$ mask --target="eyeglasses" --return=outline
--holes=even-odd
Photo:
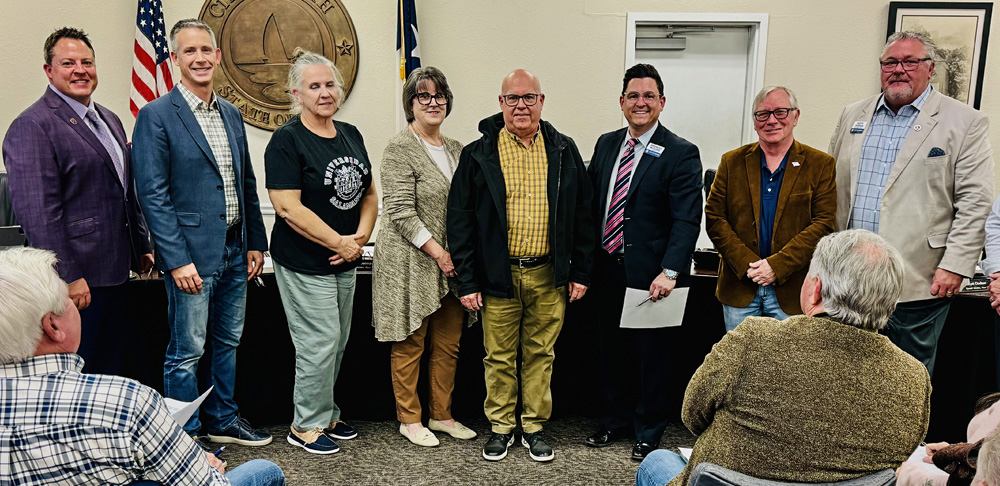
[[[759,122],[766,122],[773,113],[775,119],[780,120],[787,118],[792,111],[797,110],[797,108],[778,108],[770,111],[766,110],[757,111],[753,113],[754,119]]]
[[[648,104],[654,103],[660,98],[659,94],[652,92],[647,92],[641,94],[637,92],[629,92],[624,94],[625,100],[631,104],[637,103],[640,97]]]
[[[536,104],[541,95],[534,93],[529,93],[522,95],[509,94],[507,95],[500,95],[506,105],[510,107],[516,107],[522,99],[524,102],[525,106],[532,106]]]
[[[437,93],[433,95],[429,93],[424,92],[420,93],[417,93],[415,97],[420,105],[430,105],[432,100],[436,101],[438,105],[447,105],[448,103],[447,96],[442,93]]]
[[[888,73],[894,71],[897,65],[902,65],[904,71],[912,71],[916,70],[920,62],[933,60],[931,58],[921,58],[917,59],[891,60],[879,61],[882,71]]]

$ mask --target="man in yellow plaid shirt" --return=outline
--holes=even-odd
[[[504,78],[498,99],[502,112],[481,121],[479,128],[484,136],[464,148],[452,183],[448,206],[448,242],[457,273],[458,295],[467,310],[481,310],[486,356],[484,360],[487,394],[484,409],[493,431],[483,450],[484,459],[495,461],[505,458],[517,424],[515,408],[519,394],[516,359],[519,346],[524,360],[521,368],[522,404],[521,422],[522,443],[535,461],[551,461],[555,455],[540,433],[552,410],[550,384],[555,342],[561,329],[567,303],[583,298],[588,286],[595,235],[590,207],[593,192],[582,159],[573,140],[540,119],[545,98],[537,78],[525,70],[516,70]]]

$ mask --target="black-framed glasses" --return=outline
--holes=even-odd
[[[933,60],[931,58],[919,58],[915,59],[891,60],[879,61],[882,71],[888,73],[894,71],[897,65],[902,65],[904,71],[912,71],[917,69],[920,62]]]
[[[654,103],[659,100],[660,96],[659,94],[652,92],[641,93],[635,92],[628,92],[623,95],[626,101],[632,104],[636,104],[641,97],[648,105]]]
[[[773,110],[761,110],[753,113],[754,119],[759,122],[764,122],[768,120],[773,113],[775,119],[780,120],[787,118],[791,112],[797,110],[797,108],[778,108]]]
[[[415,97],[420,105],[430,105],[432,100],[436,101],[438,105],[447,105],[448,103],[447,96],[442,93],[437,93],[433,95],[429,93],[425,92],[420,92],[422,93],[417,93]]]
[[[510,94],[506,95],[500,95],[506,105],[510,107],[516,107],[522,99],[524,102],[525,106],[532,106],[536,104],[541,95],[536,93],[527,93],[523,95]]]

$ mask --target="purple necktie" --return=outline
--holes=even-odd
[[[112,137],[106,126],[100,118],[97,112],[92,109],[88,109],[86,116],[91,122],[95,134],[99,140],[108,152],[114,164],[119,180],[124,188],[126,187],[125,183],[124,168],[123,162],[117,151],[117,144]]]
[[[615,180],[613,193],[608,209],[607,221],[601,245],[607,250],[609,254],[613,254],[619,250],[623,243],[623,219],[625,205],[634,162],[634,149],[639,140],[632,137],[627,143],[625,151],[620,161],[617,176]]]

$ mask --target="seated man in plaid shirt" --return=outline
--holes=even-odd
[[[277,465],[263,460],[252,460],[224,476],[222,461],[201,449],[170,417],[159,393],[135,381],[115,376],[80,374],[84,360],[75,354],[80,342],[80,316],[54,266],[57,258],[51,251],[29,248],[0,251],[0,484],[36,485],[47,484],[130,484],[143,481],[174,485],[284,485],[284,477]]]

